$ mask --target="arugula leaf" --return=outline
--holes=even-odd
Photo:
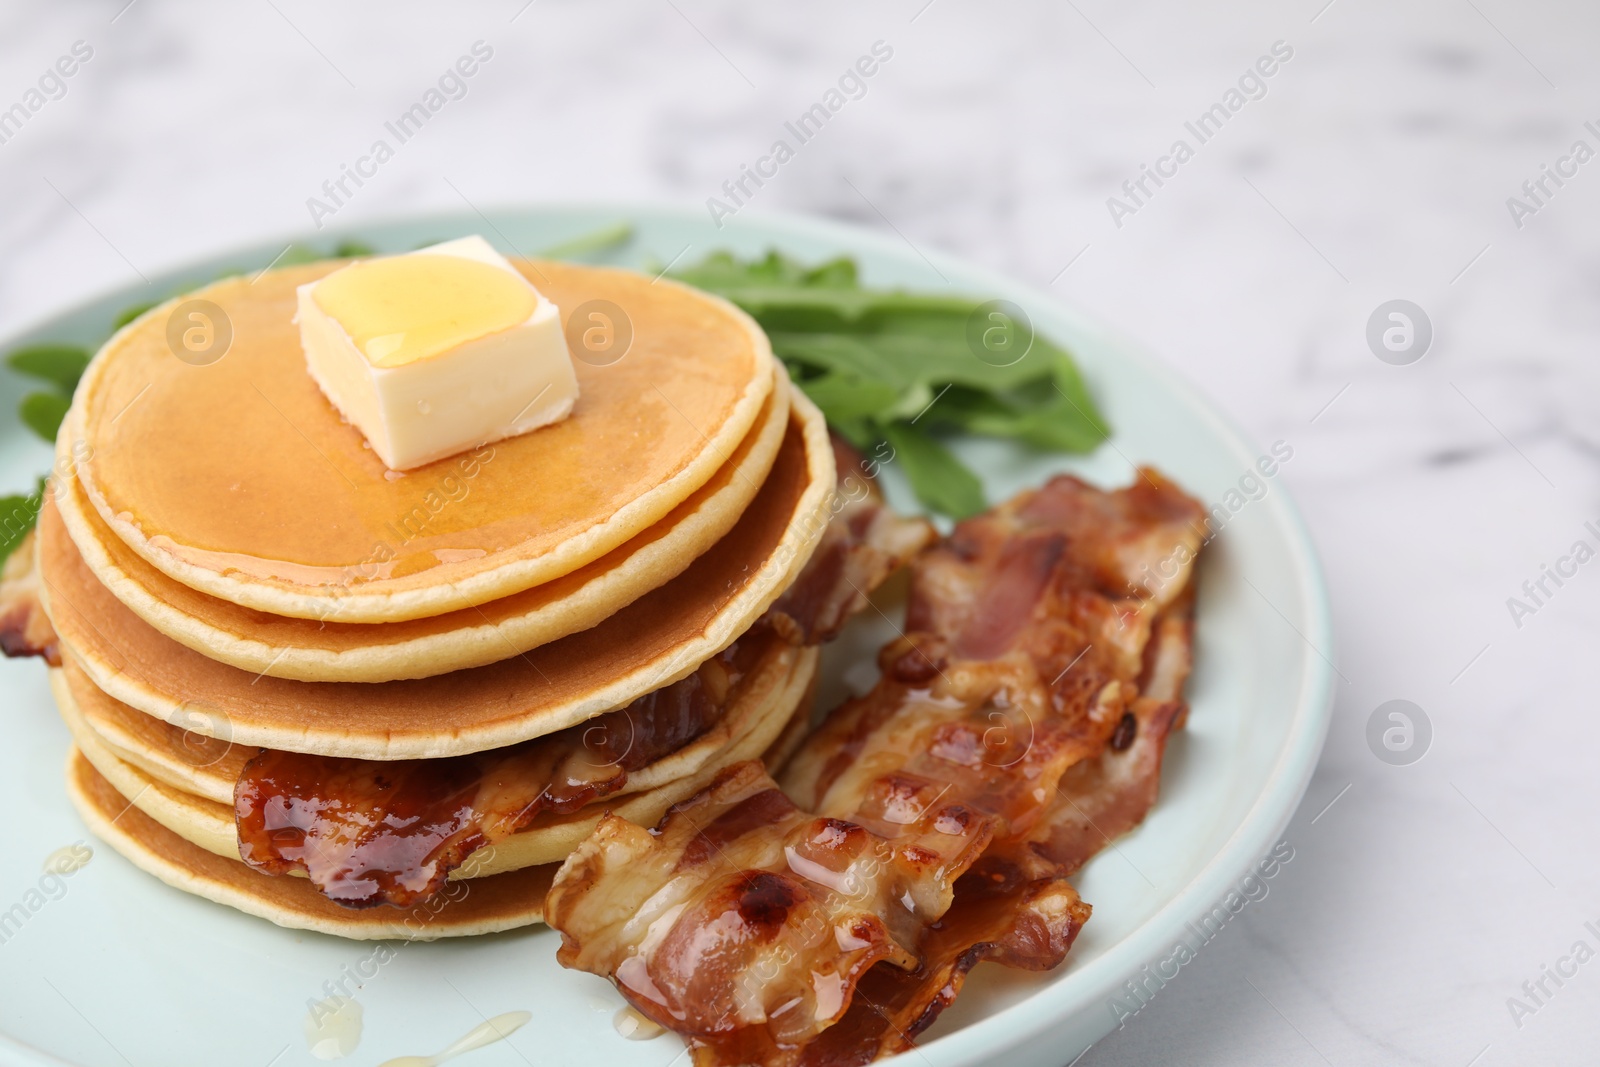
[[[893,389],[881,383],[855,380],[839,375],[828,374],[806,381],[802,387],[806,394],[821,410],[830,424],[858,447],[863,447],[877,436],[873,427],[873,416],[887,404],[893,403],[897,395]]]
[[[60,425],[70,406],[70,396],[49,392],[35,392],[24,397],[19,407],[19,414],[24,424],[45,441],[54,444]]]
[[[274,267],[285,267],[313,263],[327,258],[313,248],[304,245],[290,244],[274,263]]]
[[[122,328],[156,306],[158,302],[147,302],[130,306],[122,310],[113,320],[113,332]]]
[[[7,365],[20,373],[52,384],[62,391],[70,395],[91,358],[91,354],[80,346],[57,343],[39,343],[14,350],[7,358]]]
[[[52,385],[55,391],[36,391],[25,396],[19,405],[19,415],[24,424],[47,442],[54,443],[57,430],[69,407],[72,393],[91,358],[88,351],[78,346],[56,343],[43,343],[24,347],[9,354],[7,362],[15,371]]]
[[[807,268],[775,251],[771,251],[762,259],[745,262],[738,259],[730,252],[720,251],[711,254],[699,264],[676,272],[673,276],[696,287],[725,294],[728,290],[773,287],[775,297],[791,293],[798,288],[853,290],[857,288],[857,273],[855,263],[847,257],[841,257],[812,268]]]
[[[1027,334],[1021,357],[997,366],[991,350],[980,351],[973,338],[995,316],[984,300],[964,295],[924,294],[862,287],[854,260],[841,258],[808,267],[773,250],[762,257],[745,261],[728,252],[715,252],[698,264],[673,272],[677,279],[724,296],[757,319],[798,385],[823,409],[833,427],[858,445],[899,435],[906,442],[904,468],[920,500],[932,510],[951,515],[967,514],[983,496],[975,478],[937,441],[940,436],[974,434],[1010,439],[1032,448],[1070,452],[1089,452],[1110,434],[1069,353],[1044,336]]]
[[[1,567],[29,531],[33,529],[43,502],[45,489],[45,478],[40,478],[35,492],[30,496],[12,494],[0,498],[0,565]]]
[[[909,423],[901,422],[882,427],[882,433],[894,450],[894,460],[898,461],[919,500],[934,510],[959,520],[978,514],[988,506],[980,479],[935,439]]]
[[[539,254],[542,258],[559,260],[577,258],[610,251],[631,242],[635,234],[634,226],[627,223],[618,223],[611,226],[564,241],[542,250]]]

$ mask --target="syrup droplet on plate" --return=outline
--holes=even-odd
[[[619,1010],[614,1017],[614,1025],[620,1035],[631,1040],[649,1040],[659,1036],[665,1032],[664,1028],[632,1007],[626,1006]]]
[[[84,842],[80,841],[54,851],[46,857],[43,867],[45,872],[60,875],[71,875],[89,863],[93,856],[93,849]]]
[[[501,1014],[489,1019],[472,1030],[442,1051],[432,1056],[403,1056],[386,1061],[379,1067],[438,1067],[446,1060],[504,1039],[531,1020],[532,1014],[523,1010]]]
[[[363,1009],[359,1002],[348,996],[334,995],[312,1004],[304,1021],[304,1031],[311,1054],[321,1060],[339,1059],[352,1053],[359,1043],[362,1031]]]

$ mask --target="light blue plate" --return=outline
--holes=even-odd
[[[1203,561],[1190,722],[1169,748],[1160,802],[1143,826],[1090,863],[1076,882],[1095,913],[1063,968],[1042,976],[984,965],[909,1060],[930,1067],[1001,1061],[1023,1067],[1061,1067],[1113,1028],[1147,993],[1176,972],[1205,917],[1271,852],[1309,782],[1328,726],[1332,686],[1330,623],[1326,596],[1310,540],[1279,478],[1249,477],[1271,444],[1252,445],[1163,366],[1037,291],[895,239],[826,222],[741,214],[718,231],[701,210],[609,205],[515,209],[408,220],[294,237],[324,252],[346,237],[390,251],[479,232],[505,252],[529,254],[623,220],[637,224],[637,239],[605,258],[620,264],[687,263],[718,247],[749,254],[774,246],[806,260],[853,254],[870,284],[953,290],[1020,303],[1039,329],[1075,353],[1116,434],[1090,458],[1039,457],[997,442],[976,441],[957,449],[984,477],[992,501],[1066,470],[1106,485],[1127,484],[1134,464],[1153,463],[1208,504],[1221,504],[1231,515]],[[68,743],[38,662],[0,662],[6,742],[0,749],[0,808],[6,812],[5,867],[0,880],[0,1063],[130,1067],[260,1067],[315,1063],[302,1030],[310,1001],[326,995],[324,983],[348,983],[365,1009],[365,1033],[350,1062],[373,1064],[397,1055],[435,1052],[492,1015],[526,1009],[534,1019],[507,1041],[466,1055],[473,1067],[603,1062],[621,1067],[669,1064],[683,1051],[675,1038],[629,1042],[612,1025],[621,1000],[606,982],[556,965],[557,936],[547,929],[405,947],[374,969],[371,945],[287,930],[167,888],[97,843],[90,865],[61,882],[41,878],[47,854],[89,836],[65,798],[61,770]],[[207,261],[82,305],[0,346],[45,339],[99,344],[122,307],[170,295],[229,271],[257,270],[283,251],[288,237]],[[0,491],[25,491],[50,462],[50,451],[11,419],[0,419]],[[864,625],[827,657],[834,677],[872,656],[884,634]],[[12,411],[25,386],[9,373],[0,380],[0,412]],[[914,504],[891,468],[890,499],[906,509]]]

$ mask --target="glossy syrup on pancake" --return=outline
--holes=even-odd
[[[600,366],[578,360],[580,398],[570,419],[401,474],[387,470],[356,429],[342,420],[307,372],[294,319],[295,289],[338,265],[323,263],[219,282],[191,296],[215,302],[232,325],[232,346],[221,358],[200,367],[174,357],[166,338],[167,315],[149,314],[114,337],[86,374],[78,396],[90,459],[80,466],[85,485],[100,514],[132,547],[176,579],[238,603],[284,614],[318,618],[334,602],[348,621],[380,621],[418,617],[493,599],[558,576],[603,554],[653,524],[710,478],[749,430],[773,384],[773,362],[763,334],[733,306],[685,287],[617,270],[550,263],[522,265],[563,309],[602,298],[623,309],[633,328],[625,357]]]
[[[707,732],[732,704],[748,674],[777,639],[766,627],[758,627],[687,677],[594,720],[546,737],[486,753],[432,760],[372,761],[265,750],[245,765],[235,788],[235,813],[242,859],[256,869],[273,875],[302,870],[328,898],[352,908],[383,904],[404,907],[438,892],[450,872],[473,853],[529,826],[541,812],[571,813],[624,787],[630,774],[670,754]]]
[[[554,864],[520,869],[448,885],[443,892],[409,909],[348,909],[331,902],[303,879],[266,877],[236,860],[217,855],[183,838],[142,811],[112,785],[76,749],[69,754],[67,773],[68,796],[92,832],[139,868],[171,886],[286,927],[310,930],[353,939],[419,939],[477,935],[523,927],[541,921],[543,901],[554,869]]]
[[[673,753],[630,773],[623,788],[575,812],[563,814],[545,810],[526,828],[474,854],[449,874],[450,881],[472,880],[561,860],[591,831],[606,810],[643,825],[654,824],[670,806],[700,791],[723,766],[762,756],[800,714],[816,676],[818,650],[776,645],[751,671],[741,696],[727,707],[709,730]],[[186,840],[244,867],[233,799],[237,776],[227,779],[222,802],[211,800],[123,758],[94,728],[60,670],[51,674],[51,689],[74,743],[99,773],[146,814]],[[240,767],[257,752],[240,750]],[[293,880],[310,885],[304,877]]]

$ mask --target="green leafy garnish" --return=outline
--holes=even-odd
[[[19,415],[24,424],[47,442],[53,442],[71,403],[70,396],[52,392],[35,392],[25,396],[19,406]]]
[[[284,267],[313,263],[328,258],[315,249],[305,245],[291,244],[285,249],[273,263],[273,267]]]
[[[157,302],[146,302],[129,306],[121,311],[113,320],[113,331],[118,330],[135,320],[156,306]]]
[[[337,245],[334,249],[332,255],[336,258],[355,258],[371,256],[375,254],[375,250],[371,246],[359,241],[347,240]]]
[[[90,353],[82,347],[63,343],[46,342],[26,346],[12,351],[5,359],[8,365],[19,373],[51,385],[51,390],[28,393],[19,404],[19,417],[26,426],[46,442],[53,444],[60,426],[70,406],[72,394],[91,358]],[[45,479],[40,477],[36,491],[31,496],[9,495],[0,498],[0,566],[34,526],[43,501]]]
[[[671,276],[725,297],[757,319],[796,382],[819,407],[836,430],[861,448],[887,440],[920,501],[930,510],[961,519],[986,507],[981,481],[943,445],[941,438],[962,434],[1007,438],[1044,451],[1089,452],[1110,434],[1068,353],[999,305],[968,296],[863,288],[854,261],[844,256],[810,267],[774,251],[747,261],[721,251]]]
[[[71,345],[39,344],[12,351],[6,362],[22,373],[49,381],[60,387],[60,391],[34,392],[25,396],[19,406],[19,415],[24,424],[47,442],[54,444],[57,431],[70,406],[72,391],[88,360],[86,352]],[[32,495],[0,495],[0,567],[4,564],[23,539],[35,526],[44,501],[46,478],[41,476]]]
[[[39,343],[15,350],[8,355],[6,364],[20,373],[48,384],[52,389],[26,394],[19,407],[19,415],[23,423],[45,441],[52,443],[69,406],[73,392],[90,359],[90,353],[80,346],[58,343]]]
[[[626,244],[634,238],[635,227],[627,223],[618,223],[545,248],[538,255],[548,259],[568,259],[579,258],[613,250]]]
[[[959,518],[969,517],[984,510],[986,502],[982,484],[977,475],[960,462],[938,441],[909,423],[892,422],[883,427],[883,432],[919,500],[933,511]]]
[[[91,358],[91,354],[80,346],[57,343],[39,343],[14,350],[7,358],[7,364],[13,369],[27,376],[50,383],[59,390],[70,395]]]
[[[0,565],[4,564],[13,551],[35,524],[44,499],[45,479],[40,478],[35,492],[30,496],[12,494],[0,498]]]

